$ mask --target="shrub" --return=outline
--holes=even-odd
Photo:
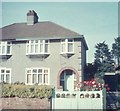
[[[0,96],[5,97],[12,97],[27,98],[50,98],[52,94],[52,88],[50,86],[38,85],[31,85],[17,84],[2,84],[2,95]]]

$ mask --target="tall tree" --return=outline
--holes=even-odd
[[[104,40],[104,42],[96,44],[95,47],[96,48],[95,55],[95,61],[94,62],[97,69],[96,72],[97,75],[101,76],[106,72],[112,72],[114,68],[113,65],[113,63],[112,56],[107,44],[105,42]]]
[[[89,80],[93,79],[96,71],[96,67],[95,67],[94,63],[88,63],[89,64],[86,64],[85,69],[85,73],[84,77],[85,75],[85,80]]]
[[[95,55],[95,60],[96,60],[100,63],[102,63],[106,61],[111,59],[111,54],[109,50],[108,46],[105,42],[105,41],[101,43],[99,43],[96,45],[95,46],[96,50]]]
[[[112,44],[112,52],[115,62],[119,67],[120,63],[120,37],[116,37],[118,38],[115,38],[115,43]]]

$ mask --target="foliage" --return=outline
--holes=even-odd
[[[107,57],[110,57],[110,53],[108,47],[108,46],[105,42],[105,41],[101,43],[99,43],[95,46],[96,50],[95,55],[96,60],[97,60],[102,63],[103,62],[107,60],[105,59],[110,59]]]
[[[52,94],[52,90],[50,86],[40,85],[31,85],[17,84],[2,84],[2,95],[0,96],[5,97],[13,97],[28,98],[42,98],[40,99],[45,98],[50,98]]]
[[[112,44],[112,53],[115,61],[116,61],[116,64],[118,64],[118,66],[120,65],[120,37],[115,38],[115,43]],[[117,61],[116,61],[117,60]]]
[[[99,44],[95,45],[96,50],[95,55],[95,59],[94,64],[96,68],[96,75],[99,76],[103,76],[105,72],[113,72],[114,70],[114,64],[113,66],[114,63],[112,55],[109,49],[107,44],[104,42],[100,43],[97,43]]]
[[[96,73],[96,66],[92,63],[88,63],[85,67],[85,75],[84,76],[85,80],[90,80],[94,78],[94,74]]]

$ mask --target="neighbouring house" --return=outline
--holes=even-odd
[[[115,72],[110,72],[112,73],[108,72],[110,73],[105,73],[104,78],[105,83],[109,85],[110,89],[110,91],[116,91],[120,90],[120,66],[119,66],[115,68]]]
[[[0,31],[2,34],[0,44],[0,52],[1,58],[0,65],[0,82],[14,83],[15,81],[23,82],[27,85],[39,84],[39,85],[43,84],[44,85],[50,85],[56,87],[56,89],[62,88],[64,90],[74,90],[75,86],[78,81],[82,81],[84,78],[84,68],[86,64],[86,50],[88,50],[88,47],[85,40],[84,36],[80,34],[63,27],[55,23],[48,21],[42,21],[38,22],[38,18],[39,18],[37,14],[34,10],[30,10],[27,14],[27,22],[25,23],[15,23],[1,28]]]
[[[104,78],[105,84],[108,84],[110,88],[110,91],[116,91],[117,89],[117,82],[118,82],[116,77],[117,77],[115,73],[115,72],[111,73],[105,73]]]

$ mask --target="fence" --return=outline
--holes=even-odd
[[[66,91],[57,91],[53,90],[52,101],[52,108],[53,110],[60,109],[89,109],[89,111],[93,109],[99,109],[101,110],[106,109],[106,92],[105,90],[97,91],[72,91],[74,92]]]

